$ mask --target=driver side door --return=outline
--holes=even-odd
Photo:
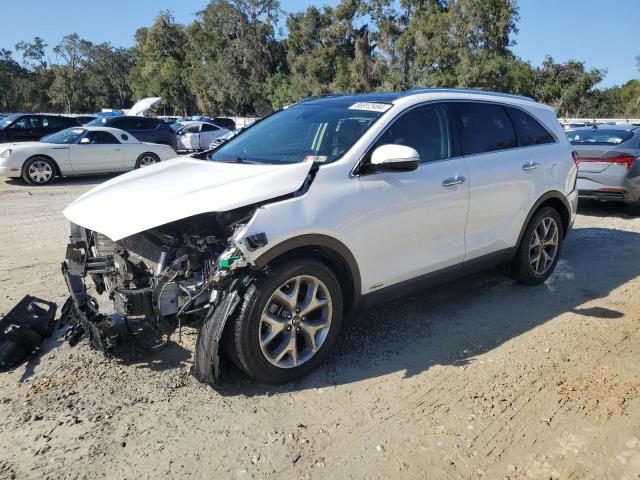
[[[122,145],[115,136],[106,131],[100,131],[94,130],[88,132],[79,142],[70,146],[70,160],[73,172],[75,174],[105,173],[125,170]]]
[[[461,263],[465,255],[465,230],[469,205],[469,184],[467,170],[456,141],[453,117],[450,102],[421,104],[405,112],[388,127],[365,155],[364,162],[377,147],[388,144],[405,145],[413,148],[420,154],[420,166],[414,171],[393,171],[359,174],[364,197],[363,204],[368,206],[368,220],[361,234],[363,251],[365,256],[363,276],[368,284],[362,286],[365,293],[428,274]]]

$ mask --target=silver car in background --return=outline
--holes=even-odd
[[[627,203],[632,207],[633,213],[640,213],[640,127],[629,124],[619,124],[574,128],[566,131],[566,136],[573,146],[579,157],[579,168],[577,184],[580,197],[609,201],[618,201]]]

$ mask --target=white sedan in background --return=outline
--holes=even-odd
[[[0,144],[0,174],[9,177],[21,178],[27,182],[36,185],[43,185],[51,182],[55,177],[129,171],[138,168],[176,157],[176,153],[170,146],[152,143],[140,142],[131,134],[119,129],[108,127],[74,127],[43,137],[39,142],[11,143]]]
[[[184,123],[180,126],[174,124],[173,128],[176,129],[177,142],[178,146],[178,150],[207,150],[211,142],[220,137],[227,135],[230,131],[213,123],[209,122],[193,121],[195,122]]]

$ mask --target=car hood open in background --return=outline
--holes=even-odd
[[[64,211],[65,217],[72,222],[105,235],[114,241],[165,224],[202,213],[227,211],[294,192],[301,187],[312,166],[312,162],[278,165],[262,165],[212,162],[187,158],[177,158],[118,176],[94,188],[71,203]]]

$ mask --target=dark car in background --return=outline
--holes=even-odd
[[[31,141],[36,141],[45,136],[71,127],[80,126],[80,122],[73,118],[63,116],[36,114],[14,114],[0,119],[0,143]]]
[[[138,141],[168,145],[177,151],[177,141],[175,131],[162,119],[138,116],[119,116],[115,117],[100,117],[90,122],[87,126],[106,126],[120,129],[132,134]]]
[[[234,120],[230,118],[224,117],[216,117],[212,119],[212,122],[219,126],[220,126],[230,131],[236,130],[236,124]]]
[[[633,213],[640,213],[640,127],[630,124],[624,124],[606,125],[568,129],[565,133],[579,157],[579,167],[577,185],[580,197],[602,200],[624,202],[630,205]]]

